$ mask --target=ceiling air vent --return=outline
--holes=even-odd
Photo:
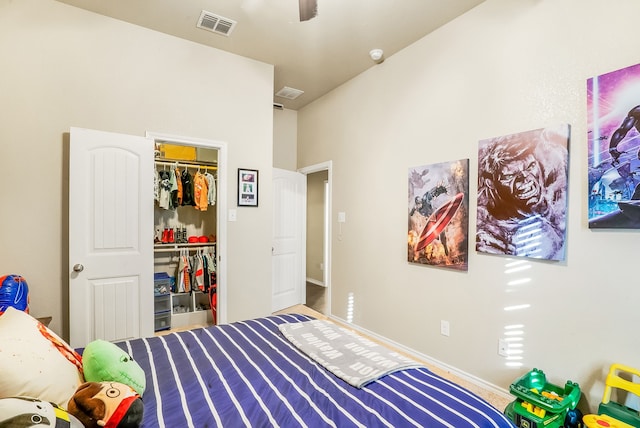
[[[279,97],[288,99],[292,100],[295,99],[304,93],[304,91],[297,89],[284,86],[283,88],[278,91],[275,95]]]
[[[207,11],[203,10],[198,20],[197,27],[203,29],[225,36],[229,36],[232,31],[237,23],[236,21],[217,15]]]

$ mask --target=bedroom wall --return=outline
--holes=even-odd
[[[273,108],[273,167],[288,170],[295,171],[297,166],[297,111],[288,109],[280,110]]]
[[[68,283],[66,167],[63,135],[73,126],[137,135],[150,131],[190,137],[224,141],[228,143],[228,208],[236,207],[236,171],[238,167],[260,169],[260,203],[258,208],[237,208],[237,222],[228,222],[228,317],[230,321],[270,314],[271,242],[271,180],[273,128],[273,66],[230,54],[98,15],[51,0],[0,0],[0,95],[0,155],[4,168],[4,178],[1,191],[3,207],[0,211],[0,273],[20,273],[27,279],[31,293],[31,313],[36,316],[53,316],[52,329],[66,337]]]
[[[346,320],[351,313],[354,324],[384,336],[479,380],[503,388],[533,367],[544,370],[551,382],[563,385],[567,378],[580,383],[585,397],[582,405],[594,411],[602,396],[604,378],[609,367],[614,362],[640,367],[637,339],[640,292],[635,274],[640,238],[638,231],[588,230],[587,221],[586,78],[640,62],[640,38],[636,37],[640,3],[634,0],[589,1],[575,0],[488,0],[461,17],[386,60],[298,112],[298,167],[333,160],[333,222],[341,210],[346,213],[346,223],[332,231],[332,315]],[[487,138],[566,123],[571,125],[567,258],[562,262],[522,260],[513,274],[514,261],[505,257],[478,254],[471,243],[468,273],[410,264],[406,261],[407,205],[407,174],[410,167],[466,158],[470,158],[470,234],[475,234],[478,141]],[[508,360],[497,354],[498,339],[505,337],[506,327],[520,324],[524,340],[520,359]],[[440,335],[440,320],[450,321],[450,337]],[[513,305],[525,305],[525,309],[508,311]]]

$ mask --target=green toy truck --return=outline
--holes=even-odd
[[[578,384],[568,380],[563,388],[547,382],[543,371],[535,368],[519,378],[510,385],[510,393],[515,396],[516,400],[510,403],[505,409],[504,414],[519,428],[582,428],[582,414],[576,407],[581,396],[581,392]]]

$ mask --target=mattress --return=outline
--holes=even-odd
[[[478,427],[513,427],[512,423],[499,411],[483,399],[462,387],[435,374],[425,367],[405,369],[385,376],[361,388],[353,387],[324,369],[292,345],[278,330],[278,324],[312,320],[306,315],[291,314],[268,317],[169,334],[164,336],[137,339],[116,343],[138,362],[145,372],[147,386],[143,396],[144,408],[143,427],[300,427]]]

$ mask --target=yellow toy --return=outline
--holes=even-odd
[[[587,428],[634,428],[633,426],[622,422],[616,419],[610,417],[606,415],[596,415],[590,414],[583,417],[583,422]]]
[[[619,364],[613,364],[610,369],[606,379],[606,383],[602,401],[599,406],[598,411],[599,415],[584,415],[583,422],[587,428],[601,428],[605,427],[616,428],[627,428],[640,427],[640,413],[636,410],[617,402],[611,401],[611,394],[613,388],[625,391],[640,397],[640,383],[635,383],[620,376],[621,373],[625,373],[631,379],[635,376],[640,378],[640,371],[630,367]]]

